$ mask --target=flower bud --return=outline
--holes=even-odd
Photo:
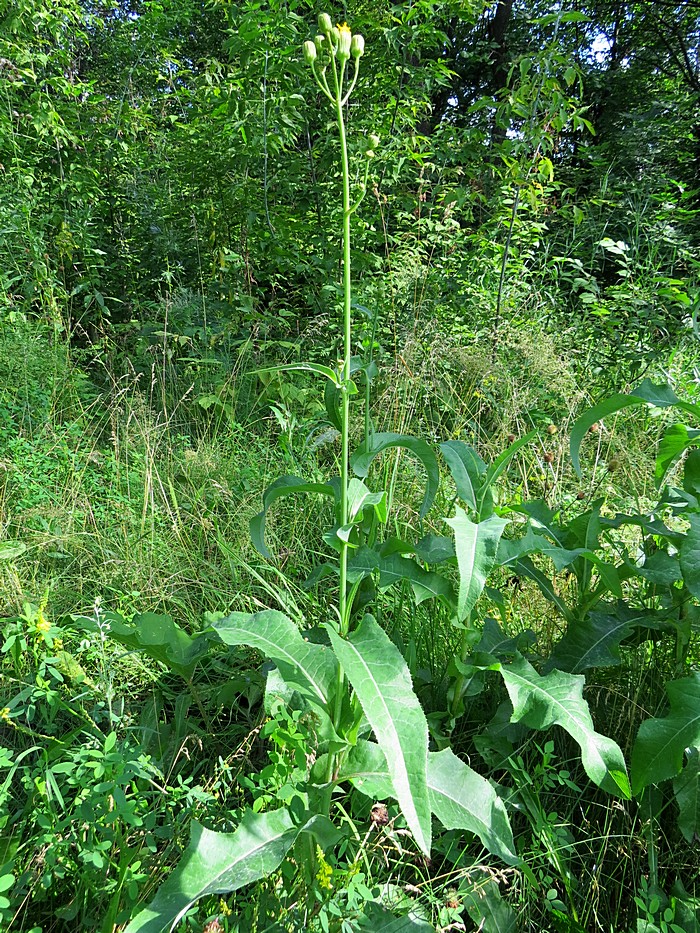
[[[337,52],[338,58],[341,62],[349,60],[350,57],[351,43],[352,36],[350,27],[345,23],[338,26],[338,48]]]
[[[321,13],[318,17],[318,23],[320,32],[326,35],[331,31],[332,27],[332,21],[330,15],[326,13]]]
[[[359,59],[364,53],[365,42],[363,36],[359,34],[352,35],[350,50],[351,54],[354,59]]]
[[[340,39],[340,35],[338,27],[332,27],[330,31],[331,42],[334,47],[337,47]]]
[[[317,49],[315,44],[312,40],[308,40],[303,43],[303,53],[304,59],[307,65],[312,66],[317,57]]]
[[[380,137],[376,134],[370,134],[368,138],[368,148],[372,150],[377,149],[380,143]]]
[[[318,54],[321,54],[325,46],[325,36],[320,34],[315,37],[314,43],[315,42],[316,49]]]

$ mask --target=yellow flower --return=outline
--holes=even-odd
[[[51,623],[45,616],[43,608],[38,609],[35,625],[36,632],[42,637],[51,630]]]
[[[316,847],[316,855],[318,866],[316,874],[316,880],[320,889],[330,891],[333,889],[332,879],[333,873],[333,869],[326,859],[322,848],[318,844]]]
[[[344,23],[337,26],[339,37],[337,53],[338,58],[341,62],[346,61],[350,58],[352,35],[351,30],[347,23]]]
[[[10,720],[10,715],[11,711],[9,707],[5,707],[0,710],[0,720],[7,722],[11,721]]]

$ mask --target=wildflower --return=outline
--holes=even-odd
[[[51,623],[46,617],[42,608],[40,608],[37,614],[37,617],[35,623],[35,628],[39,637],[42,638],[51,630]]]
[[[338,49],[337,51],[338,59],[342,62],[349,60],[351,52],[351,47],[352,37],[351,30],[347,23],[338,24]]]
[[[331,32],[332,26],[332,21],[330,15],[326,13],[321,13],[318,17],[318,23],[320,32],[326,35]]]
[[[323,890],[331,891],[333,887],[332,883],[333,869],[326,859],[322,848],[318,844],[316,847],[316,855],[318,866],[316,876],[316,880],[320,889]]]

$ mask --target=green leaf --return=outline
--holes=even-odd
[[[575,423],[570,436],[570,445],[572,464],[578,476],[582,475],[579,456],[580,447],[584,437],[592,425],[603,418],[629,407],[644,405],[662,408],[676,406],[700,418],[700,406],[682,402],[675,394],[668,384],[655,385],[646,378],[637,388],[628,394],[617,394],[606,399],[583,414]]]
[[[367,930],[371,933],[434,933],[435,929],[430,923],[418,918],[414,918],[409,915],[401,916],[396,916],[378,904],[369,901],[365,906],[363,915],[359,920],[359,929]]]
[[[280,477],[267,487],[263,495],[263,511],[250,520],[250,532],[253,543],[260,554],[270,560],[272,556],[265,543],[264,537],[267,512],[271,504],[279,498],[300,493],[315,493],[335,498],[336,494],[334,486],[330,483],[309,483],[298,477],[290,475]]]
[[[512,907],[502,899],[497,883],[489,877],[475,885],[469,890],[463,894],[464,905],[473,923],[484,933],[518,933],[517,916]]]
[[[455,545],[460,577],[457,614],[460,623],[468,617],[482,592],[489,574],[495,564],[499,541],[509,521],[495,516],[478,523],[471,522],[464,510],[457,504],[455,518],[445,520],[454,529],[455,537]]]
[[[519,864],[520,860],[515,852],[512,833],[505,806],[488,781],[475,772],[449,749],[428,753],[427,780],[431,810],[446,829],[461,829],[472,833],[480,839],[485,848],[510,865]],[[380,800],[394,795],[386,758],[380,747],[374,743],[361,741],[350,750],[338,776],[338,780],[348,780],[366,795]]]
[[[291,364],[285,364],[254,370],[251,372],[255,375],[267,373],[294,372],[292,371],[310,372],[323,376],[327,379],[334,385],[338,387],[342,386],[342,379],[337,372],[327,366],[310,362],[302,362]]]
[[[439,752],[430,753],[428,761],[428,782],[432,811],[446,829],[462,829],[474,833],[488,850],[499,857],[508,864],[517,864],[521,861],[515,853],[512,833],[504,803],[498,796],[489,782],[446,748]]]
[[[347,639],[343,639],[331,626],[327,626],[332,645],[382,750],[386,756],[395,796],[418,846],[427,856],[430,852],[431,834],[430,805],[427,784],[428,729],[427,721],[412,686],[410,673],[404,659],[394,644],[371,616],[366,615],[358,627]]]
[[[542,677],[522,656],[517,656],[511,664],[501,666],[501,673],[513,706],[512,722],[521,722],[528,727],[543,730],[557,723],[580,745],[584,769],[591,780],[608,792],[629,798],[630,793],[625,762],[619,746],[611,739],[595,731],[588,706],[581,695],[585,680],[583,676],[554,671]]]
[[[362,547],[352,554],[348,562],[348,579],[353,582],[362,577],[371,575],[375,570],[379,572],[379,589],[384,590],[405,579],[410,585],[417,605],[428,599],[437,598],[453,609],[455,605],[455,596],[450,582],[436,572],[425,570],[413,559],[394,553],[384,556],[367,547]]]
[[[550,657],[547,668],[554,668],[571,673],[580,673],[589,668],[597,668],[615,666],[620,664],[619,644],[631,633],[636,617],[632,611],[625,612],[621,606],[618,612],[591,612],[582,620],[575,620],[569,624],[565,634],[556,645]]]
[[[457,494],[471,509],[476,510],[477,506],[475,489],[479,489],[481,485],[481,478],[486,472],[487,466],[477,452],[470,446],[459,440],[453,440],[440,443],[439,448],[447,464],[455,484]]]
[[[375,434],[371,437],[369,446],[361,445],[351,458],[351,466],[356,475],[362,478],[366,477],[372,462],[377,455],[390,448],[405,448],[415,455],[419,459],[426,470],[427,478],[426,489],[420,511],[420,517],[424,518],[430,508],[439,487],[439,469],[437,459],[433,450],[426,441],[406,435],[389,432]]]
[[[338,668],[332,653],[328,648],[305,640],[297,626],[281,612],[269,609],[254,614],[234,613],[214,623],[213,627],[225,644],[232,645],[245,645],[255,648],[276,664],[285,682],[298,691],[307,699],[323,708],[327,707],[337,680]]]
[[[691,745],[686,751],[686,764],[680,775],[674,778],[673,785],[674,793],[679,809],[678,827],[688,843],[694,845],[700,837],[700,748]]]
[[[670,711],[665,717],[648,719],[641,724],[632,752],[631,764],[632,788],[634,794],[638,795],[648,786],[679,775],[682,769],[685,750],[691,747],[700,747],[700,673],[695,672],[690,677],[666,683],[666,690],[670,703]]]
[[[488,468],[480,491],[478,495],[477,511],[481,514],[491,487],[505,470],[513,457],[520,449],[528,444],[536,435],[538,431],[534,430],[528,433],[514,442],[504,451],[499,456]]]
[[[258,814],[247,811],[234,834],[213,832],[196,823],[192,824],[190,844],[179,864],[161,886],[152,902],[133,919],[126,928],[125,933],[162,933],[173,928],[197,900],[208,895],[229,893],[266,876],[277,869],[299,833],[286,809]]]
[[[690,525],[679,550],[680,566],[685,584],[693,596],[700,597],[700,515],[690,513],[687,517]]]
[[[24,543],[19,541],[6,541],[0,544],[0,560],[13,560],[26,552],[28,546]]]
[[[217,641],[210,631],[206,631],[190,637],[170,616],[151,613],[138,614],[128,623],[118,613],[103,613],[102,624],[108,623],[106,630],[110,638],[127,648],[141,652],[169,668],[186,680],[190,680],[198,662],[209,653],[212,643]],[[98,631],[98,625],[94,617],[72,616],[73,620],[80,628],[93,632]]]
[[[673,464],[689,446],[700,443],[700,430],[690,429],[682,424],[674,424],[667,428],[658,446],[655,467],[655,477],[657,486],[660,486],[667,472]]]

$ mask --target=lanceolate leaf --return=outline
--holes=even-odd
[[[680,547],[680,566],[684,582],[694,597],[700,597],[700,516],[696,514],[689,514],[688,519],[690,526]]]
[[[178,865],[162,885],[150,905],[136,916],[126,928],[125,933],[162,933],[171,929],[196,901],[207,895],[229,893],[266,876],[277,869],[299,833],[286,809],[258,814],[248,811],[235,833],[215,833],[193,822],[190,845]]]
[[[667,428],[658,446],[655,468],[655,475],[656,483],[660,486],[665,475],[673,464],[689,446],[700,444],[700,430],[690,429],[684,424],[674,424]]]
[[[483,484],[478,495],[478,511],[482,512],[482,505],[486,502],[486,498],[489,493],[490,489],[507,467],[511,460],[520,449],[528,444],[537,433],[537,431],[533,430],[515,441],[504,451],[499,456],[489,467],[484,478]]]
[[[438,752],[430,752],[428,758],[427,779],[431,810],[446,829],[461,829],[472,833],[480,839],[485,848],[509,864],[518,864],[520,860],[515,852],[512,833],[505,807],[489,782],[475,772],[449,749]],[[339,780],[349,780],[366,795],[379,799],[394,796],[386,759],[379,745],[369,742],[359,742],[348,755],[338,776]]]
[[[466,512],[457,505],[455,518],[445,520],[455,531],[455,547],[459,569],[460,581],[458,600],[458,620],[463,621],[468,617],[483,589],[489,574],[495,563],[498,544],[504,529],[509,524],[508,520],[493,516],[479,523],[470,522]]]
[[[326,647],[306,641],[298,628],[287,616],[276,610],[265,610],[254,614],[236,613],[214,623],[213,627],[225,643],[231,645],[247,645],[257,649],[276,664],[285,682],[315,704],[326,708],[337,679],[337,663],[331,651]]]
[[[285,496],[301,493],[315,493],[335,498],[336,494],[334,486],[329,483],[309,483],[298,477],[290,475],[280,477],[268,486],[263,495],[263,511],[250,520],[250,532],[253,543],[256,548],[264,557],[271,558],[272,556],[265,543],[265,527],[267,512],[271,504],[278,499]]]
[[[463,896],[465,907],[472,921],[482,933],[517,933],[518,929],[517,916],[513,909],[501,896],[497,882],[492,879],[487,879],[478,882],[468,891]]]
[[[501,666],[501,672],[513,706],[512,722],[521,722],[530,728],[546,729],[557,723],[580,745],[584,769],[591,780],[608,792],[629,798],[630,793],[625,761],[619,746],[611,739],[595,731],[588,706],[582,695],[585,677],[556,671],[542,677],[522,656],[517,656],[511,664]]]
[[[204,632],[191,636],[180,627],[170,616],[151,613],[145,613],[134,616],[131,622],[126,622],[118,613],[104,613],[101,623],[108,623],[106,630],[113,640],[126,647],[141,652],[166,666],[186,680],[191,677],[198,662],[209,653],[212,643],[216,638],[209,632]],[[82,628],[94,632],[98,626],[94,617],[73,616],[74,621]]]
[[[700,406],[682,402],[667,384],[655,385],[646,378],[635,391],[629,394],[619,394],[611,396],[587,411],[577,420],[571,432],[570,445],[572,464],[577,474],[581,476],[579,453],[581,444],[587,432],[593,424],[603,418],[629,407],[644,405],[649,405],[662,408],[676,406],[700,418]]]
[[[405,448],[416,456],[421,462],[426,471],[427,477],[426,489],[420,511],[421,518],[425,516],[429,510],[439,487],[439,469],[436,455],[430,445],[422,439],[396,433],[389,432],[373,434],[368,447],[360,446],[351,459],[352,468],[357,476],[363,478],[367,476],[372,462],[377,455],[390,448]]]
[[[473,448],[461,441],[454,440],[441,443],[439,448],[447,464],[455,484],[457,494],[461,500],[473,510],[477,509],[476,492],[481,486],[481,478],[486,472],[486,464]]]
[[[378,904],[370,901],[366,904],[363,915],[359,921],[359,929],[369,931],[369,933],[435,933],[435,929],[429,922],[409,916],[396,916]]]
[[[428,723],[412,686],[410,674],[404,659],[394,644],[371,616],[367,615],[348,639],[341,638],[331,626],[327,627],[334,650],[386,757],[394,793],[409,827],[422,851],[429,856],[431,841],[430,805],[427,784]]]
[[[633,793],[640,794],[646,786],[677,776],[681,772],[685,750],[690,747],[700,747],[700,673],[695,672],[692,676],[667,683],[666,690],[672,708],[666,717],[647,720],[641,724],[632,752],[631,771]]]
[[[630,611],[625,612],[621,607],[619,612],[612,607],[610,612],[590,612],[585,619],[572,622],[568,625],[566,633],[555,646],[548,663],[548,668],[554,668],[571,673],[580,673],[589,668],[615,666],[620,664],[619,644],[631,632],[634,625],[635,615]]]
[[[700,838],[700,749],[696,747],[690,747],[686,752],[687,762],[680,775],[674,779],[673,784],[674,792],[679,809],[678,827],[688,843],[695,844]]]
[[[399,582],[405,580],[409,582],[417,605],[430,598],[438,598],[453,609],[455,604],[455,596],[450,582],[438,573],[425,570],[414,559],[395,553],[385,556],[367,547],[362,547],[350,557],[348,565],[348,575],[351,582],[363,576],[367,576],[375,571],[379,571],[379,589],[386,589]]]

